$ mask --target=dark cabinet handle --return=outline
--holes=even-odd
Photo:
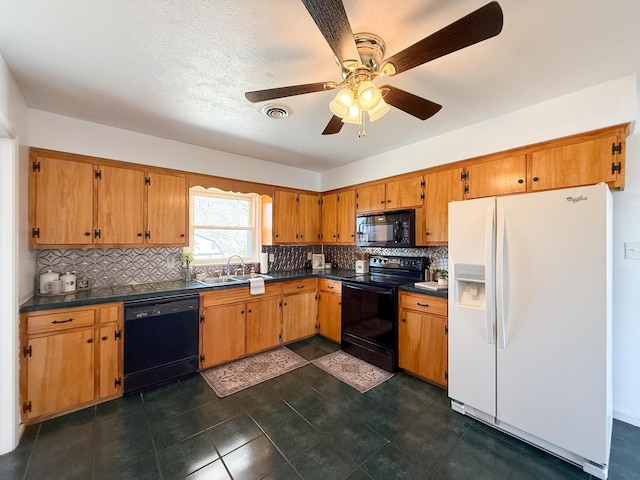
[[[524,180],[522,179],[518,179],[518,183],[520,184],[524,183]]]
[[[329,290],[330,289],[334,289],[334,286],[330,285],[328,285]]]
[[[387,203],[391,203],[392,201],[391,200],[387,200]]]
[[[57,324],[68,323],[73,321],[73,318],[68,318],[70,319],[62,320],[55,320],[50,323],[54,324]]]
[[[91,233],[89,232],[85,232],[84,235],[87,236],[91,236]]]
[[[248,313],[252,313],[252,310],[250,309],[249,308]]]
[[[137,236],[139,237],[142,237],[143,234],[139,232],[138,234],[137,232]]]
[[[103,341],[105,341],[109,338],[107,336],[103,336],[101,339]]]
[[[429,307],[429,304],[425,304],[418,302],[417,301],[417,305],[423,307]]]
[[[430,236],[430,232],[427,231],[427,232],[424,233],[428,236],[429,234]]]
[[[535,182],[539,181],[539,177],[535,176],[537,177],[533,177],[533,181]]]
[[[87,341],[87,343],[93,343],[93,339],[91,338],[90,337]]]
[[[304,285],[300,285],[296,287],[298,289],[305,288]]]
[[[402,322],[406,322],[406,319],[404,318],[401,319]]]
[[[239,313],[243,314],[246,312],[243,310]]]
[[[183,233],[179,235],[181,236],[179,237],[184,238],[185,236],[185,234]]]

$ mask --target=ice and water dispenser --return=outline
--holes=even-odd
[[[454,300],[456,305],[471,307],[485,308],[485,297],[486,293],[485,284],[485,265],[463,264],[455,264],[455,298]]]

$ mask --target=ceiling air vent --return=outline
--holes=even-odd
[[[268,104],[263,106],[261,110],[263,114],[270,118],[275,119],[285,119],[293,112],[289,106],[281,104]]]

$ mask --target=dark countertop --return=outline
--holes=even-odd
[[[233,288],[248,287],[247,283],[216,286],[207,285],[197,281],[176,280],[132,285],[118,285],[102,287],[94,287],[84,290],[80,290],[67,295],[57,295],[53,296],[35,295],[23,303],[19,309],[20,313],[62,308],[66,308],[99,304],[103,303],[142,300],[170,296]],[[269,279],[265,279],[266,283],[293,280],[312,277],[321,277],[339,280],[356,275],[355,271],[346,269],[332,269],[330,270],[300,270],[268,273]]]
[[[399,287],[399,291],[404,291],[421,294],[444,298],[448,298],[448,290],[426,290],[428,289],[414,287],[413,284],[406,284]]]

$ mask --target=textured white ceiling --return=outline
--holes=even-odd
[[[442,111],[424,122],[394,108],[381,120],[368,126],[366,138],[357,138],[357,126],[346,124],[338,135],[320,135],[331,117],[328,104],[335,92],[318,92],[275,101],[290,106],[294,113],[285,120],[268,119],[259,112],[264,103],[252,104],[244,98],[245,91],[341,79],[333,54],[300,0],[91,0],[0,0],[0,53],[8,65],[30,107],[99,123],[320,172],[615,78],[640,71],[640,4],[639,0],[499,0],[504,12],[504,27],[501,35],[387,79],[388,83],[443,105]],[[489,0],[343,0],[353,32],[374,32],[386,40],[388,57],[485,4]]]

